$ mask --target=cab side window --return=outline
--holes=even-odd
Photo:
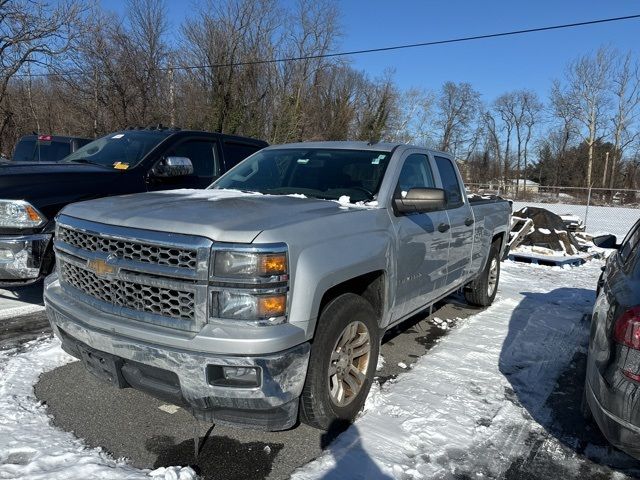
[[[223,143],[224,147],[224,157],[227,170],[231,168],[252,154],[262,149],[263,147],[231,141],[226,141]]]
[[[625,238],[622,243],[619,252],[620,258],[624,264],[633,256],[635,251],[637,250],[640,239],[640,221],[633,228],[630,232]]]
[[[218,157],[216,149],[216,142],[204,140],[189,140],[182,143],[170,150],[169,155],[172,156],[186,157],[190,159],[194,168],[194,175],[200,177],[213,177],[219,175],[219,170]]]
[[[408,191],[413,188],[435,188],[435,182],[429,161],[427,156],[423,154],[411,154],[406,158],[399,177],[397,188],[397,192],[400,196],[405,197]]]
[[[447,196],[447,208],[451,209],[459,207],[463,205],[463,197],[455,168],[451,160],[443,157],[435,156],[436,164],[442,181],[443,187]]]

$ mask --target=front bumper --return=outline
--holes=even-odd
[[[73,309],[61,297],[59,287],[50,284],[58,282],[53,278],[45,290],[45,301],[48,315],[53,331],[62,341],[64,350],[81,359],[92,373],[97,374],[87,357],[95,356],[101,362],[103,357],[116,367],[105,378],[120,387],[132,387],[146,392],[158,398],[183,406],[198,418],[212,422],[259,428],[275,431],[292,427],[297,422],[298,402],[305,380],[309,357],[310,345],[304,342],[279,353],[252,355],[236,355],[191,350],[138,340],[94,326],[101,313],[89,306],[77,303]],[[213,386],[207,377],[207,365],[223,366],[258,367],[261,373],[260,387],[250,388]]]
[[[34,234],[36,235],[18,236],[0,236],[0,284],[5,285],[23,284],[39,279],[41,275],[41,268],[46,251],[52,237],[52,234]]]

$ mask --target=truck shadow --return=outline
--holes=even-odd
[[[500,354],[499,369],[512,386],[504,391],[506,399],[523,408],[546,431],[542,436],[534,434],[528,441],[532,447],[527,457],[515,460],[505,477],[523,479],[543,477],[548,474],[553,478],[579,478],[566,460],[578,456],[589,461],[587,466],[605,478],[607,469],[612,469],[631,476],[640,475],[640,462],[609,445],[596,426],[585,421],[581,414],[580,407],[585,377],[590,315],[595,295],[593,290],[574,288],[559,288],[547,293],[522,292],[525,297],[514,310],[510,319],[509,330]],[[561,452],[545,450],[545,442],[551,436],[561,443]]]
[[[201,479],[221,478],[221,471],[225,480],[266,479],[271,473],[273,465],[284,446],[282,443],[242,442],[222,435],[211,435],[213,427],[203,436],[198,438],[200,447],[198,456],[194,457],[194,440],[185,440],[177,444],[172,436],[156,436],[147,440],[145,448],[158,456],[152,468],[166,467],[172,465],[191,466]],[[320,447],[334,458],[335,463],[331,469],[319,478],[330,480],[392,480],[389,476],[383,473],[363,448],[357,427],[349,422],[335,421],[326,432],[320,436]]]
[[[33,284],[25,286],[17,286],[0,288],[0,301],[4,299],[7,300],[14,300],[36,305],[43,305],[43,281],[39,281]]]
[[[176,444],[173,437],[167,436],[151,437],[146,443],[146,449],[158,455],[152,468],[174,465],[191,466],[201,479],[221,478],[221,472],[224,471],[224,478],[229,480],[264,479],[268,477],[271,472],[274,461],[284,444],[266,443],[257,441],[251,442],[243,442],[224,436],[209,435],[209,431],[205,436],[199,438],[200,448],[198,456],[194,458],[194,440],[186,440]]]
[[[343,421],[334,421],[329,428],[321,437],[321,448],[334,457],[335,464],[331,469],[318,478],[325,480],[393,480],[390,476],[384,474],[363,447],[360,434],[356,425]]]

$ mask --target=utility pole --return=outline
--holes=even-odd
[[[174,75],[174,71],[173,67],[168,68],[169,84],[170,109],[170,126],[175,128],[176,121],[176,117],[175,113],[176,108],[175,101],[175,92]]]
[[[93,130],[94,138],[98,138],[98,124],[99,106],[98,87],[98,72],[96,68],[94,71],[94,113]]]
[[[606,186],[607,173],[608,169],[609,157],[610,153],[608,150],[605,154],[605,163],[602,182],[602,187],[605,188]]]

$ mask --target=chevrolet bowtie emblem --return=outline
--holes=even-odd
[[[115,267],[108,264],[103,260],[97,259],[95,260],[89,260],[87,263],[87,267],[99,276],[102,276],[115,273],[116,269]]]

